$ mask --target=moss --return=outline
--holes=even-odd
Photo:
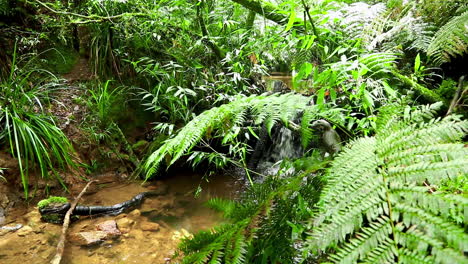
[[[66,203],[68,202],[67,198],[63,197],[56,196],[52,196],[47,199],[44,199],[38,202],[37,206],[40,208],[42,208],[46,207],[50,204],[55,204],[59,203],[61,204]]]

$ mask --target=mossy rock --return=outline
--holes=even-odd
[[[39,201],[37,205],[39,209],[44,208],[52,204],[61,204],[68,203],[68,199],[64,197],[54,196],[52,196],[46,199],[42,199],[44,200]]]

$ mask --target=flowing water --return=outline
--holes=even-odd
[[[221,222],[221,217],[214,211],[204,206],[204,202],[213,197],[233,198],[241,188],[241,183],[234,178],[227,175],[212,177],[211,182],[206,182],[197,175],[177,175],[169,179],[143,187],[137,183],[113,183],[101,185],[95,193],[85,196],[81,203],[89,205],[110,205],[127,200],[141,192],[157,188],[168,188],[167,194],[146,199],[138,210],[117,216],[98,217],[81,219],[71,224],[64,257],[62,263],[74,264],[95,263],[103,264],[110,263],[177,263],[177,260],[171,259],[181,238],[188,236],[202,229],[208,229]],[[19,230],[0,235],[0,263],[16,264],[32,263],[47,263],[55,253],[55,247],[61,232],[61,225],[40,222],[37,208],[30,207],[23,211],[10,213],[7,220],[11,223],[19,223],[25,226]],[[75,243],[73,237],[76,233],[96,230],[94,226],[107,220],[115,220],[126,225],[121,228],[126,232],[115,240],[107,240],[98,246],[80,246]],[[193,196],[199,184],[203,190],[197,198]],[[154,229],[154,223],[159,224],[159,230],[147,230]]]
[[[273,130],[271,141],[271,145],[267,149],[263,150],[262,156],[258,163],[257,168],[258,171],[265,175],[276,175],[279,169],[281,160],[298,158],[303,155],[303,149],[300,143],[300,140],[297,135],[295,135],[293,131],[283,126],[277,128]]]

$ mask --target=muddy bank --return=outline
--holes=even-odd
[[[228,176],[213,177],[210,182],[202,181],[200,176],[196,175],[181,174],[167,180],[150,183],[143,186],[138,183],[126,183],[110,182],[96,185],[94,191],[83,198],[80,204],[110,205],[127,200],[140,192],[152,190],[156,188],[167,188],[167,193],[161,196],[147,198],[138,209],[121,215],[89,218],[83,218],[71,224],[68,237],[63,263],[77,264],[90,263],[178,263],[172,257],[181,238],[188,236],[202,229],[210,228],[221,221],[220,215],[203,205],[206,200],[213,197],[234,197],[240,188],[240,183],[236,182],[235,178]],[[17,231],[0,231],[0,263],[47,263],[55,253],[55,247],[61,232],[61,225],[45,223],[40,220],[40,215],[34,206],[14,207],[5,220],[12,226],[19,224],[24,226]],[[83,246],[83,241],[76,238],[80,232],[96,232],[96,225],[112,219],[116,222],[121,234],[90,246]],[[194,195],[199,183],[203,190],[196,199]]]

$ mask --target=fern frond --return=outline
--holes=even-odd
[[[429,46],[427,50],[427,54],[432,57],[435,62],[440,65],[441,64],[450,61],[452,57],[455,57],[463,54],[468,51],[468,10],[460,15],[454,17],[437,31]]]
[[[249,219],[245,219],[234,224],[227,224],[217,227],[211,231],[202,231],[198,233],[192,239],[184,239],[179,246],[179,249],[186,254],[185,255],[182,263],[190,264],[195,263],[215,263],[238,264],[244,263],[245,256],[247,252],[246,248],[248,237],[245,236],[245,230],[249,223]]]
[[[454,221],[463,215],[468,202],[467,198],[459,195],[430,192],[424,183],[437,183],[444,179],[468,173],[467,148],[462,144],[452,143],[459,140],[466,134],[468,122],[452,117],[422,121],[427,117],[432,117],[434,106],[429,106],[405,113],[406,118],[385,118],[387,124],[381,124],[375,137],[356,140],[338,155],[325,176],[328,182],[322,191],[311,233],[306,243],[315,251],[324,250],[337,246],[337,251],[329,258],[336,263],[392,263],[396,262],[409,263],[466,263],[468,259],[462,254],[468,250],[468,236],[463,228]]]
[[[150,155],[143,164],[143,168],[146,172],[146,179],[156,173],[161,163],[165,162],[167,166],[171,166],[175,162],[184,155],[189,154],[196,145],[204,138],[221,138],[222,144],[229,144],[233,142],[239,134],[240,129],[248,119],[254,120],[254,124],[259,126],[264,124],[269,134],[275,124],[280,123],[289,128],[289,121],[294,121],[301,113],[305,112],[309,113],[307,117],[310,120],[315,113],[316,119],[325,118],[341,123],[343,118],[337,110],[329,111],[326,109],[316,110],[317,106],[309,105],[310,98],[299,94],[292,93],[282,94],[283,95],[276,94],[268,96],[259,95],[261,96],[240,97],[236,100],[222,106],[213,108],[204,112],[185,125],[175,136],[166,140],[161,147]]]
[[[237,205],[235,201],[219,198],[213,198],[208,201],[207,204],[208,207],[213,209],[216,211],[224,213],[224,217],[229,218],[233,215],[236,210],[236,205]]]

